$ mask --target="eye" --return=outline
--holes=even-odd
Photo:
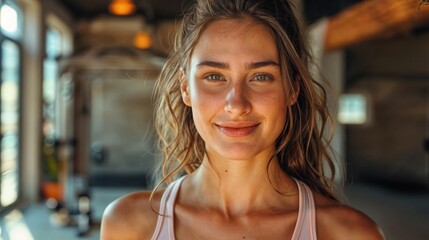
[[[225,79],[220,75],[218,74],[210,74],[206,76],[203,78],[209,81],[221,81]]]
[[[254,81],[268,81],[273,80],[273,77],[271,75],[265,74],[259,74],[255,75],[252,79]]]

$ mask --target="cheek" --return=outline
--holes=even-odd
[[[205,122],[209,121],[211,118],[212,112],[214,108],[214,98],[209,94],[205,93],[205,92],[195,88],[195,86],[191,86],[193,87],[190,90],[190,98],[192,110],[194,121],[197,127],[202,125],[204,121]]]
[[[192,107],[192,114],[195,127],[199,135],[203,140],[205,142],[209,140],[209,138],[212,126],[213,119],[215,115],[213,108],[211,105],[210,101],[204,101],[204,96],[203,98],[200,94],[198,98],[193,98]]]
[[[279,108],[277,112],[276,113],[275,112],[273,117],[275,122],[277,126],[275,127],[278,129],[283,130],[284,127],[286,122],[286,109],[284,108]]]
[[[213,109],[217,109],[224,99],[224,97],[222,93],[213,89],[213,87],[203,86],[202,86],[198,84],[194,81],[192,81],[189,89],[190,97],[192,103],[192,107],[196,110],[204,112],[209,111]]]
[[[269,92],[265,92],[264,94],[260,94],[259,98],[255,100],[263,103],[264,107],[268,110],[268,109],[272,111],[280,113],[281,112],[285,113],[287,106],[286,97],[284,93],[285,92],[275,91],[271,91]]]
[[[197,95],[191,95],[192,106],[192,110],[194,115],[194,118],[197,117],[200,119],[205,118],[203,119],[209,120],[214,117],[214,116],[219,109],[220,104],[218,100],[211,95],[203,94],[204,93],[200,93]]]
[[[264,103],[262,107],[261,105],[262,111],[266,112],[269,116],[274,128],[276,129],[272,129],[278,131],[280,128],[280,132],[282,130],[286,121],[287,104],[285,98],[285,96],[280,93],[275,92],[270,94],[269,95],[268,93],[266,98],[260,101],[264,101]]]

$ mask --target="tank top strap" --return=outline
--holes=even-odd
[[[316,223],[316,210],[313,195],[309,187],[304,183],[298,180],[294,179],[297,184],[299,192],[299,209],[298,216],[293,235],[291,240],[317,240]]]
[[[153,235],[151,240],[162,239],[168,239],[175,240],[174,233],[174,204],[180,188],[181,184],[185,178],[185,176],[183,176],[176,180],[169,185],[164,192],[161,199],[160,204],[159,215],[157,220],[157,224]]]

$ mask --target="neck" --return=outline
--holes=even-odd
[[[243,216],[254,211],[264,211],[276,206],[279,202],[278,199],[284,199],[284,196],[278,192],[287,193],[295,192],[296,188],[295,184],[292,179],[285,174],[280,168],[275,157],[270,163],[269,157],[241,160],[210,159],[206,157],[202,164],[192,176],[195,180],[196,188],[202,191],[199,196],[207,196],[204,201],[208,202],[214,208],[220,211],[227,217],[236,217]]]

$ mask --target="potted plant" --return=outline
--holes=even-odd
[[[55,146],[54,142],[47,139],[45,139],[42,149],[42,166],[43,170],[42,183],[42,193],[44,198],[47,199],[53,198],[59,202],[63,200],[63,186],[59,181],[59,177],[60,166],[59,161],[56,155]]]

